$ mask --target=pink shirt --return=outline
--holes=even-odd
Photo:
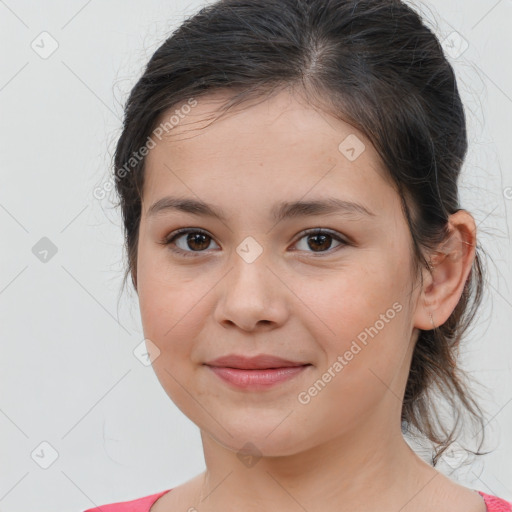
[[[99,507],[85,510],[84,512],[149,512],[152,505],[162,496],[168,492],[169,492],[173,489],[169,489],[158,493],[133,500],[103,505]],[[488,512],[512,512],[512,502],[509,502],[496,496],[477,491],[484,499]]]

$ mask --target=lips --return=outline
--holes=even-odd
[[[267,369],[278,368],[297,367],[309,365],[310,363],[299,361],[294,361],[285,359],[267,354],[263,354],[253,357],[248,357],[240,355],[231,354],[226,356],[220,357],[204,364],[210,366],[250,370]]]

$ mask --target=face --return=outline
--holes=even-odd
[[[244,107],[209,125],[223,94],[202,99],[147,155],[136,277],[144,335],[150,341],[155,373],[170,398],[200,429],[226,447],[237,450],[250,441],[265,455],[283,455],[305,450],[338,437],[376,426],[376,432],[397,427],[415,334],[413,318],[418,295],[416,284],[411,282],[411,239],[398,197],[370,141],[351,126],[310,106],[284,91],[270,99]],[[307,366],[290,373],[291,378],[263,388],[243,388],[224,380],[205,363],[230,354],[252,357],[265,353]],[[207,203],[224,217],[211,216],[197,208],[155,207],[155,203],[169,197]],[[288,209],[288,216],[274,217],[286,204],[332,200],[360,205],[332,210],[311,207]]]

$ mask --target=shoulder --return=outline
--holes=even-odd
[[[481,491],[477,491],[484,499],[488,512],[512,512],[512,502],[507,501],[503,499],[493,495],[487,494]]]
[[[118,502],[109,504],[105,504],[97,507],[85,510],[84,512],[149,512],[152,505],[162,496],[172,489],[168,489],[157,493],[128,501]]]

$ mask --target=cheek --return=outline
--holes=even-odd
[[[138,295],[141,317],[145,335],[159,346],[164,345],[167,339],[172,337],[179,326],[179,319],[185,315],[185,304],[189,295],[184,288],[184,284],[179,279],[168,267],[165,260],[165,251],[159,246],[155,249],[150,242],[139,243],[138,251],[137,271]]]
[[[205,275],[205,279],[195,277],[179,275],[179,269],[172,273],[172,279],[164,276],[165,272],[156,265],[149,265],[145,268],[142,262],[139,287],[139,304],[144,336],[149,339],[158,347],[160,354],[158,362],[173,371],[179,371],[186,368],[187,364],[195,363],[194,357],[196,346],[201,337],[201,332],[206,332],[205,326],[211,315],[211,304],[209,300],[215,281]]]
[[[152,286],[147,286],[145,290],[139,294],[141,317],[145,336],[153,341],[162,352],[172,351],[178,353],[190,350],[195,334],[200,331],[202,323],[201,316],[206,314],[200,302],[201,296],[196,293],[188,293],[175,287],[171,288],[155,281]]]
[[[327,367],[331,366],[340,355],[344,360],[344,373],[349,377],[358,380],[361,373],[368,375],[370,368],[389,376],[389,370],[400,362],[407,345],[405,328],[407,311],[405,302],[406,296],[401,292],[404,288],[404,275],[399,273],[396,265],[384,263],[379,266],[375,265],[355,266],[345,273],[341,272],[337,280],[329,280],[320,294],[317,287],[303,292],[309,295],[310,308],[316,315],[307,314],[311,321],[309,327],[321,342],[327,355]]]
[[[141,274],[141,284],[139,292],[139,301],[144,337],[150,340],[158,349],[158,355],[152,362],[153,370],[164,390],[176,406],[187,416],[193,416],[199,414],[194,409],[194,401],[190,399],[190,390],[194,389],[196,378],[193,359],[195,340],[199,339],[203,320],[207,314],[204,303],[200,299],[206,292],[198,285],[189,287],[193,292],[188,292],[188,286],[176,279],[171,283],[161,279],[157,266],[148,266]]]
[[[312,401],[304,408],[311,413],[303,417],[303,421],[314,423],[317,428],[315,418],[325,417],[325,408],[329,410],[331,424],[338,425],[343,424],[345,429],[355,426],[368,411],[373,410],[386,394],[390,393],[400,397],[400,375],[404,374],[404,358],[408,347],[405,329],[407,310],[399,296],[388,286],[381,283],[377,289],[374,284],[367,289],[360,281],[357,292],[346,296],[345,300],[334,295],[330,296],[331,301],[325,301],[325,315],[321,317],[335,334],[322,327],[318,327],[319,322],[312,322],[308,328],[316,331],[316,338],[324,353],[324,358],[318,368],[318,374],[302,391],[301,399]],[[348,291],[340,284],[338,290]]]

